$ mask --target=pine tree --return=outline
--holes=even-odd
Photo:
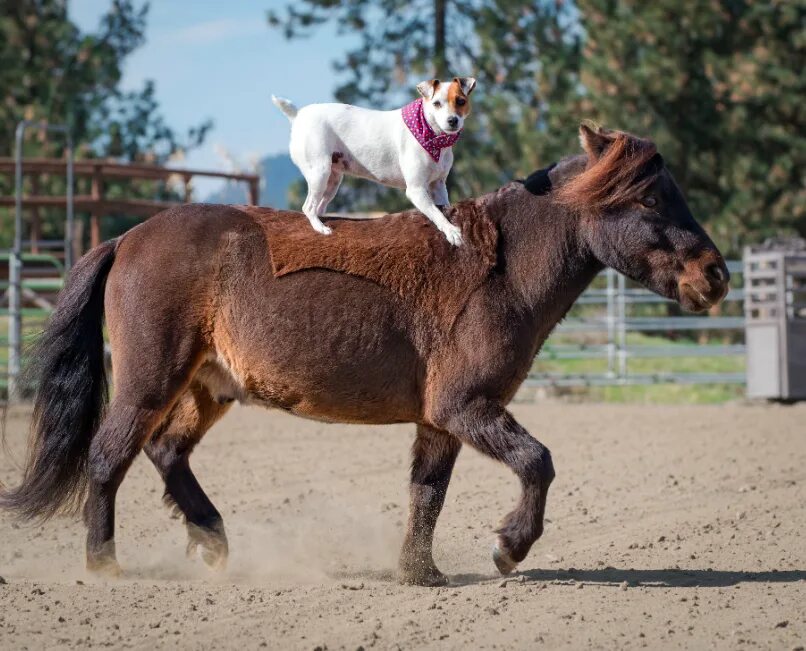
[[[578,0],[586,39],[581,81],[589,94],[594,116],[605,123],[650,136],[658,143],[697,217],[707,222],[721,244],[737,255],[740,243],[783,232],[806,234],[806,116],[802,108],[806,89],[806,3],[778,1],[760,3],[747,0],[719,0],[682,3],[674,1]]]
[[[17,123],[24,119],[69,125],[77,156],[81,158],[112,157],[120,160],[161,163],[174,153],[200,145],[211,126],[210,122],[204,122],[181,136],[166,124],[159,112],[153,82],[146,82],[141,90],[125,92],[120,89],[123,62],[143,42],[148,5],[136,6],[129,0],[112,0],[110,9],[102,16],[96,33],[83,33],[70,21],[64,0],[17,0],[0,4],[0,117],[0,155],[11,156],[14,150],[14,134]],[[25,154],[31,156],[62,156],[64,140],[37,133],[25,141]],[[122,194],[130,197],[145,196],[152,197],[165,190],[155,189],[151,183],[133,182],[115,182],[107,188],[107,195]],[[64,194],[64,179],[59,175],[44,175],[40,180],[40,194]],[[61,231],[64,216],[62,210],[44,210],[45,234]],[[11,194],[13,180],[0,176],[0,194]],[[1,227],[0,246],[7,245],[12,229]],[[0,209],[0,227],[11,219],[10,211]],[[122,221],[110,235],[133,223]]]

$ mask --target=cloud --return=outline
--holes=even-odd
[[[237,37],[243,37],[269,32],[264,21],[227,18],[223,19],[201,22],[174,30],[169,34],[162,35],[162,39],[186,45],[206,45],[231,39]]]

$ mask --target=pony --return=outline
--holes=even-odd
[[[486,195],[456,204],[448,214],[464,235],[466,247],[451,247],[420,213],[411,211],[370,221],[329,220],[334,236],[322,239],[309,229],[301,213],[268,209],[194,204],[171,208],[88,252],[73,268],[34,355],[37,384],[32,421],[32,444],[21,485],[0,491],[0,505],[27,519],[45,519],[59,512],[82,512],[87,529],[86,559],[89,570],[118,574],[114,537],[115,495],[133,459],[144,450],[165,481],[165,499],[185,516],[189,552],[198,549],[208,566],[223,567],[229,549],[222,517],[198,483],[188,462],[194,447],[234,401],[280,409],[304,417],[344,423],[414,423],[409,516],[398,567],[401,582],[431,586],[448,582],[432,560],[432,539],[458,453],[464,444],[509,467],[521,482],[521,498],[497,527],[492,559],[502,575],[512,571],[541,536],[548,491],[556,472],[549,449],[526,431],[506,409],[547,336],[597,274],[608,266],[694,312],[716,305],[728,291],[729,274],[720,252],[693,216],[654,143],[627,133],[582,125],[579,136],[584,151]],[[103,349],[104,318],[112,353],[113,396],[108,402]]]

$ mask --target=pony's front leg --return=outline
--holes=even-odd
[[[447,585],[447,578],[437,569],[432,556],[433,535],[437,519],[442,508],[454,464],[462,443],[450,434],[419,424],[412,453],[409,518],[406,537],[404,541],[400,559],[400,580],[404,583],[429,586]]]
[[[502,574],[508,574],[525,558],[534,542],[542,535],[547,493],[555,474],[551,455],[548,449],[533,437],[497,402],[484,398],[477,398],[469,401],[454,403],[436,419],[438,425],[481,452],[507,465],[519,477],[522,487],[522,495],[516,508],[505,517],[497,530],[498,538],[493,551],[493,558],[497,567]]]

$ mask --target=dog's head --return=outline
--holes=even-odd
[[[431,123],[435,122],[441,130],[447,133],[456,133],[463,128],[465,119],[470,113],[470,96],[476,85],[476,78],[468,77],[456,78],[449,82],[442,82],[437,79],[422,82],[416,86],[423,99],[423,106],[426,117],[431,118]]]

